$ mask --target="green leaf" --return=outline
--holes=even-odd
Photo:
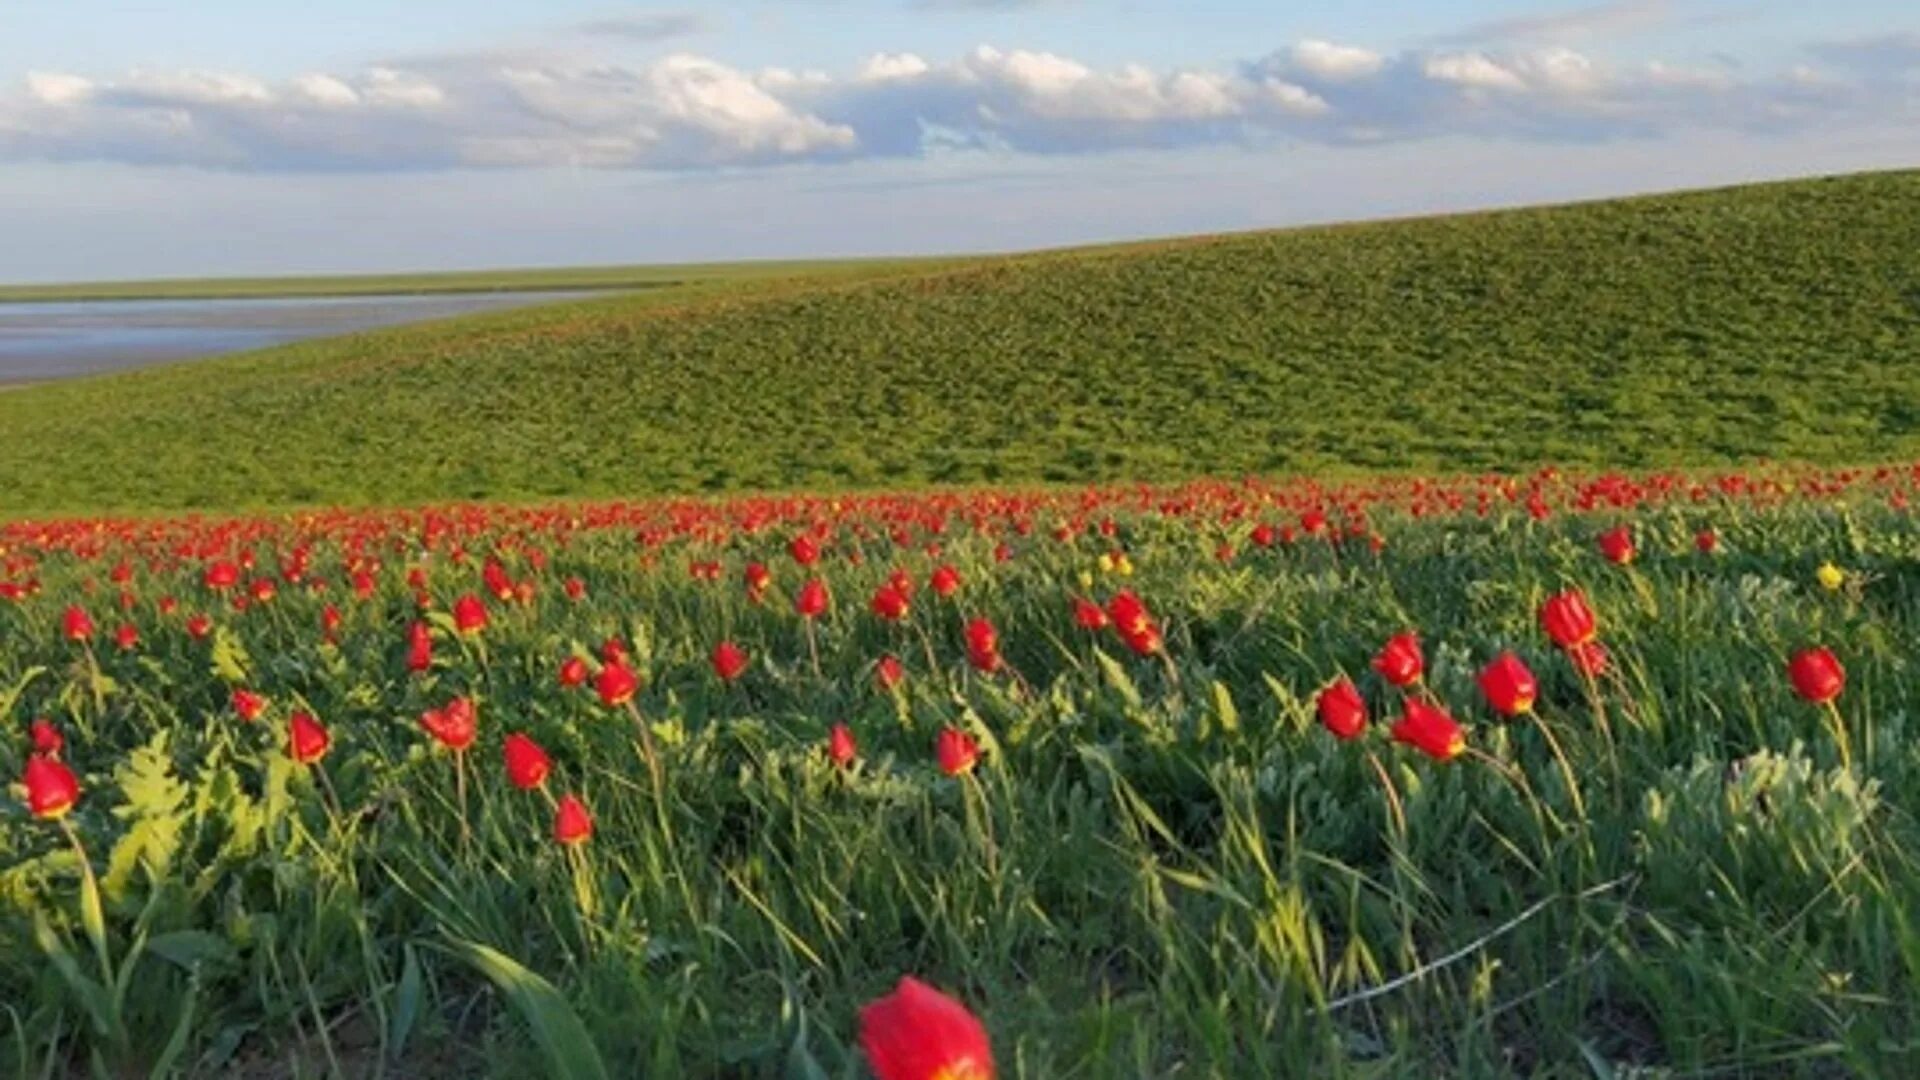
[[[549,1075],[557,1080],[608,1080],[609,1074],[582,1021],[550,982],[494,948],[453,937],[445,950],[465,960],[494,983],[528,1025],[547,1059]]]
[[[1123,666],[1116,660],[1101,650],[1095,649],[1094,655],[1107,681],[1121,696],[1128,706],[1134,709],[1143,708],[1143,699],[1137,687]]]
[[[389,1027],[389,1053],[396,1058],[403,1053],[417,1015],[422,989],[422,976],[417,952],[410,943],[403,946],[404,959],[401,977],[396,991]]]
[[[221,625],[214,629],[211,653],[211,671],[218,678],[232,685],[245,684],[248,680],[247,668],[250,659],[243,645],[229,626]]]
[[[203,930],[180,930],[157,935],[148,940],[146,949],[190,973],[204,965],[217,965],[229,962],[236,956],[232,946],[222,938]]]
[[[84,974],[66,944],[46,920],[44,913],[36,910],[34,916],[35,939],[58,973],[80,1001],[99,1036],[116,1038],[118,1027],[118,1019],[111,1000],[104,986]]]
[[[1240,727],[1238,713],[1229,688],[1217,679],[1211,684],[1216,711],[1222,730],[1229,734],[1236,734]]]

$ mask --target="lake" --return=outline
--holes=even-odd
[[[0,303],[0,384],[34,382],[95,373],[164,361],[194,358],[506,307],[565,301],[583,294],[562,291],[435,295],[213,300],[100,301]]]

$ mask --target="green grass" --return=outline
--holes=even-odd
[[[1513,468],[1541,462],[1619,467],[1774,459],[1876,460],[1920,451],[1920,173],[1903,171],[1560,207],[1090,249],[973,262],[931,271],[885,265],[744,282],[730,280],[279,348],[238,357],[38,387],[0,395],[0,490],[5,512],[408,501],[1151,478],[1260,472]]]
[[[0,1068],[26,1075],[144,1075],[165,1056],[194,1076],[541,1075],[538,1038],[578,1063],[598,1054],[621,1076],[860,1076],[855,1010],[909,971],[957,994],[985,1019],[1003,1077],[1911,1076],[1920,1070],[1920,742],[1915,519],[1865,491],[1771,507],[1715,498],[1534,522],[1518,505],[1412,520],[1401,497],[1362,503],[1386,544],[1248,545],[1253,521],[1291,521],[1316,492],[1227,485],[1158,499],[1094,501],[1078,539],[1056,542],[1050,523],[1082,513],[1077,491],[1048,502],[771,503],[771,530],[734,529],[749,509],[456,513],[431,530],[413,516],[163,524],[0,534],[36,561],[43,592],[0,608],[0,777],[21,775],[27,716],[53,718],[86,788],[72,819],[105,894],[97,953],[82,913],[86,884],[61,829],[0,803]],[[1472,754],[1439,764],[1387,739],[1400,696],[1366,669],[1384,639],[1411,626],[1422,634],[1429,692],[1467,726]],[[433,669],[409,675],[402,642],[418,611],[405,572],[427,564],[436,613],[481,587],[480,552],[539,585],[530,604],[499,604],[477,639],[438,630]],[[616,635],[633,643],[661,789],[627,715],[555,682],[559,661]],[[528,732],[554,755],[553,793],[581,792],[597,827],[576,861],[550,841],[547,800],[506,785],[499,743]],[[298,545],[329,592],[291,586],[239,613],[174,551],[255,551],[266,576]],[[1535,625],[1542,597],[1572,584],[1591,596],[1614,665],[1592,696]],[[1073,627],[1069,598],[1136,588],[1167,630],[1164,661]],[[1821,711],[1794,698],[1782,669],[1790,650],[1828,644],[1846,663],[1850,771]],[[834,608],[810,638],[789,605],[805,574],[781,553],[794,529],[824,520]],[[1515,649],[1542,679],[1537,716],[1503,722],[1481,704],[1473,673],[1500,650]],[[965,581],[951,601],[920,587],[906,625],[880,623],[864,602],[895,565],[926,583],[936,538]],[[414,719],[457,693],[478,698],[481,733],[462,782]],[[1344,670],[1367,692],[1376,725],[1360,743],[1339,743],[1314,722],[1315,690]],[[322,774],[283,757],[288,712],[303,707],[333,730]],[[953,724],[989,747],[977,773],[954,781],[933,767],[933,733]],[[960,626],[990,616],[1018,679],[969,671]],[[1593,533],[1621,519],[1633,523],[1643,555],[1631,569],[1601,562]],[[857,732],[864,764],[843,775],[819,751],[833,720]],[[102,626],[91,659],[57,629],[66,604],[86,603]],[[754,657],[739,684],[718,684],[705,658],[723,636]],[[891,650],[910,668],[898,695],[874,688],[870,664]],[[227,705],[234,684],[268,695],[269,715],[244,724]],[[348,558],[384,558],[369,599],[347,592]],[[774,567],[765,603],[747,601],[740,572],[754,558]],[[1711,523],[1724,539],[1718,556],[1696,554],[1693,530]],[[131,606],[121,613],[107,575],[125,557]],[[1852,576],[1829,594],[1812,571],[1831,558]],[[633,538],[679,521],[687,534],[643,550]],[[1097,555],[1127,549],[1132,576],[1101,573]],[[222,628],[198,642],[183,627],[202,610]],[[318,632],[326,602],[343,613],[335,645]],[[721,562],[717,584],[692,580],[688,560]],[[136,651],[109,642],[121,620],[140,626]],[[576,574],[588,597],[571,603],[560,583]]]

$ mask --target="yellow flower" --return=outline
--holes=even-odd
[[[1109,554],[1103,553],[1098,557],[1097,564],[1099,568],[1102,572],[1112,572],[1116,566],[1113,557]]]
[[[1816,572],[1816,577],[1820,585],[1828,591],[1838,591],[1846,581],[1846,573],[1829,561],[1822,564]]]
[[[1121,554],[1115,562],[1115,569],[1121,576],[1126,577],[1132,576],[1134,569],[1133,564],[1128,556]]]
[[[1078,579],[1082,589],[1091,589],[1094,580],[1093,575],[1090,571],[1083,570],[1079,572]]]

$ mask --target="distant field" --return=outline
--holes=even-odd
[[[748,281],[816,273],[829,275],[884,266],[916,265],[940,260],[840,260],[836,261],[756,261],[728,263],[528,269],[402,274],[239,278],[172,279],[32,285],[0,285],[0,303],[81,300],[279,298],[372,295],[415,295],[447,293],[650,289],[716,281]]]
[[[1617,468],[1787,459],[1831,463],[1920,455],[1920,172],[1894,172],[1549,208],[1140,244],[941,264],[860,263],[722,270],[636,293],[341,338],[0,394],[0,513],[603,496],[752,490],[1159,479],[1199,475],[1518,469],[1541,463]]]

